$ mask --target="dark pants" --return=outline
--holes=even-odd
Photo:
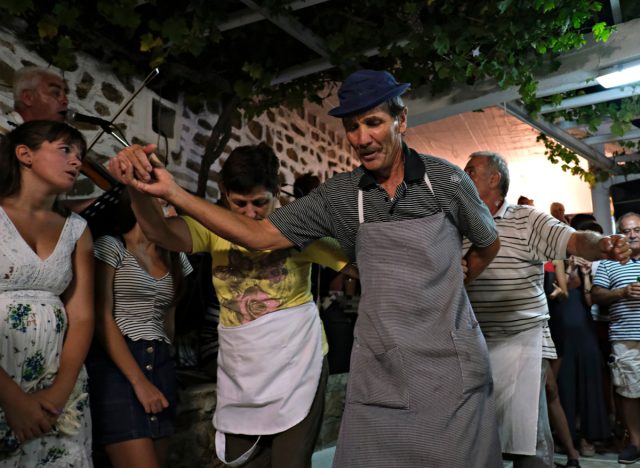
[[[323,362],[322,371],[317,390],[308,415],[299,423],[287,430],[280,433],[262,437],[258,445],[258,449],[251,459],[243,466],[250,468],[310,468],[312,455],[321,426],[324,408],[324,399],[328,375],[328,364],[325,356]],[[227,460],[234,460],[251,448],[255,442],[257,436],[226,434],[226,442],[225,451]]]

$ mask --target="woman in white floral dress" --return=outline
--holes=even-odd
[[[55,199],[72,188],[79,171],[86,145],[81,133],[64,123],[33,120],[18,127],[4,138],[0,147],[0,467],[91,467],[91,434],[86,375],[83,364],[93,332],[93,269],[91,236],[83,219],[75,214],[64,216]]]

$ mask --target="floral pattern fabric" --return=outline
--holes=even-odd
[[[71,257],[77,241],[86,227],[86,222],[74,213],[67,219],[55,249],[47,259],[41,259],[26,243],[0,206],[0,367],[29,394],[52,385],[58,370],[64,337],[67,327],[67,316],[60,297],[72,279]],[[88,402],[88,389],[86,373],[83,368],[66,405],[57,421],[54,431],[20,445],[6,422],[4,413],[0,408],[0,468],[65,467],[91,467],[91,426]]]
[[[182,216],[190,231],[192,243],[192,253],[207,252],[212,256],[213,283],[221,306],[220,315],[221,326],[233,327],[243,325],[272,312],[305,304],[313,299],[310,287],[311,264],[316,263],[339,271],[349,262],[334,239],[324,238],[314,242],[302,251],[292,248],[270,251],[252,251],[234,244],[218,236],[190,217]]]

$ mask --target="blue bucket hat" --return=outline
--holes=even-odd
[[[359,70],[348,76],[343,82],[338,91],[340,105],[330,110],[328,114],[334,117],[343,117],[359,113],[373,108],[389,99],[399,96],[405,92],[409,87],[410,83],[398,83],[394,77],[388,71],[364,70]]]

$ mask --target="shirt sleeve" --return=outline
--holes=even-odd
[[[546,260],[565,259],[567,256],[567,245],[571,236],[575,233],[574,229],[550,215],[546,213],[533,209],[528,209],[529,213],[529,226],[530,230],[529,239],[529,243],[535,260]]]
[[[306,247],[302,253],[304,257],[309,261],[332,269],[335,271],[340,271],[350,262],[340,247],[338,241],[332,238],[326,237],[313,242]]]
[[[124,247],[116,238],[109,236],[103,236],[94,241],[94,257],[114,268],[117,269],[121,266],[124,252],[123,251]]]
[[[268,217],[269,221],[289,240],[299,248],[303,248],[313,241],[325,237],[335,237],[334,224],[327,196],[328,183],[325,183],[307,195],[298,199],[291,203],[278,209]]]
[[[611,284],[610,277],[608,273],[608,266],[607,261],[602,261],[599,265],[595,275],[592,286],[596,286],[608,289],[611,289]]]
[[[181,262],[183,275],[186,277],[187,276],[193,272],[194,270],[185,253],[181,251],[179,257]]]
[[[486,247],[492,244],[498,237],[496,226],[492,216],[487,207],[480,198],[475,186],[467,174],[457,167],[457,173],[451,175],[460,179],[458,187],[451,200],[449,211],[462,235],[466,238],[473,244],[479,247]]]
[[[190,232],[192,243],[192,249],[191,253],[206,252],[210,253],[213,252],[213,245],[216,235],[210,231],[196,220],[188,216],[180,216],[185,222]]]

